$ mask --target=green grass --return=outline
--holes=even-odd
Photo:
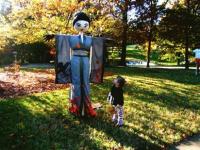
[[[53,65],[51,66],[44,66],[40,64],[33,66],[22,66],[20,69],[20,70],[25,71],[34,71],[35,72],[47,69],[47,70],[52,69],[54,70],[55,67]]]
[[[127,51],[126,60],[129,61],[147,61],[146,54],[147,56],[147,51],[143,49],[138,47],[138,48],[133,45],[127,45],[127,49],[126,53]],[[154,63],[161,66],[177,66],[177,62],[172,62],[164,60],[162,61],[159,59],[160,55],[158,51],[159,50],[152,50],[150,56],[150,62]],[[118,57],[115,56],[119,56],[115,54],[118,52],[114,52],[113,58],[111,59],[121,59]],[[192,62],[190,64],[191,67],[194,67],[196,63]],[[184,66],[185,62],[183,59],[181,62],[181,66]]]
[[[147,56],[146,52],[147,54],[146,50],[141,49],[137,49],[133,46],[135,45],[128,45],[127,48],[127,57],[126,57],[127,59],[125,60],[132,61],[147,61],[146,54]],[[154,51],[152,51],[150,56],[150,60],[153,64],[154,63],[158,65],[165,66],[177,66],[177,62],[175,62],[161,61],[157,58],[159,58],[158,54],[159,56],[158,52]],[[184,63],[183,61],[182,63]]]
[[[158,62],[154,61],[155,64],[162,66],[170,66],[168,67],[173,66],[177,66],[177,62]],[[180,66],[185,66],[181,64]]]
[[[67,110],[69,106],[68,97],[68,89],[42,93],[10,99],[4,99],[0,101],[0,141],[1,149],[40,149],[44,150],[49,149],[65,149],[69,150],[88,149],[94,150],[99,149],[109,149],[115,147],[119,147],[120,143],[126,149],[160,149],[167,145],[168,146],[183,139],[187,136],[200,132],[200,78],[194,77],[194,71],[158,69],[132,68],[117,67],[115,68],[106,68],[106,70],[114,72],[113,76],[106,77],[103,84],[96,85],[92,85],[91,90],[92,102],[99,102],[103,104],[103,108],[98,111],[98,116],[92,119],[86,118],[83,119],[72,116]],[[124,119],[125,125],[121,128],[114,128],[111,122],[111,117],[107,110],[109,105],[106,101],[107,94],[111,86],[112,79],[117,75],[121,75],[126,78],[127,84],[124,88],[125,103],[124,108],[125,114]]]
[[[126,56],[127,60],[132,61],[130,60],[135,61],[142,60],[146,60],[146,56],[145,55],[146,51],[139,49],[134,49],[136,48],[132,45],[128,45],[127,48],[127,58]]]

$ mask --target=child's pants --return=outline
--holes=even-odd
[[[115,111],[112,117],[112,121],[115,122],[113,121],[117,121],[117,125],[123,125],[123,106],[119,105],[115,105],[117,106],[114,106]]]

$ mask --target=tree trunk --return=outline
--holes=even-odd
[[[153,10],[154,4],[153,6],[153,1],[150,1],[150,6],[151,14],[150,12],[151,16],[150,21],[149,31],[148,40],[148,44],[147,59],[147,66],[145,67],[149,68],[150,67],[149,63],[150,65],[150,59],[151,47],[153,35],[153,31],[154,19],[154,15],[155,15]]]
[[[122,47],[121,60],[120,65],[125,66],[126,66],[126,52],[127,38],[127,27],[124,27],[123,35],[122,38],[123,36],[122,43]]]
[[[148,51],[147,51],[147,66],[146,67],[149,68],[150,66],[149,64],[150,64],[150,52],[151,52],[151,35],[149,35],[149,41],[148,41]],[[151,32],[151,31],[150,31]],[[150,34],[151,34],[151,33]]]
[[[189,49],[188,51],[189,47],[189,27],[188,23],[187,23],[185,31],[185,69],[189,69],[189,59],[188,61],[189,55]],[[186,0],[187,12],[189,15],[190,11],[190,0]]]
[[[181,52],[177,52],[176,54],[177,62],[177,66],[180,66],[181,56]]]
[[[125,9],[123,13],[123,24],[124,22],[123,26],[122,41],[122,49],[121,58],[120,65],[125,66],[126,66],[126,52],[127,38],[127,34],[128,26],[127,21],[128,23],[127,14],[128,10],[128,6],[129,5],[125,6]]]
[[[185,69],[189,69],[189,59],[188,61],[189,55],[189,49],[188,51],[189,47],[189,42],[188,35],[188,31],[186,31],[186,35],[185,48]]]
[[[154,21],[152,17],[151,19],[149,31],[148,41],[148,45],[147,58],[147,66],[145,67],[149,68],[150,67],[149,63],[150,65],[150,58],[151,48],[152,38],[152,34],[153,30],[152,32],[153,28],[153,21]]]
[[[199,69],[200,65],[198,61],[196,65],[196,75],[199,75]]]
[[[180,66],[180,58],[178,58],[177,61],[177,66]]]

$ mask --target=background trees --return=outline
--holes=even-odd
[[[195,46],[195,45],[199,43],[200,37],[199,39],[200,30],[199,26],[200,22],[200,5],[199,1],[193,0],[195,1],[189,0],[185,0],[183,1],[177,2],[171,9],[167,9],[165,17],[161,20],[159,27],[160,27],[159,31],[160,35],[161,38],[169,40],[178,45],[178,44],[183,48],[185,48],[185,68],[188,69],[189,67],[189,55],[193,52],[191,51]]]
[[[135,19],[131,20],[133,41],[135,41],[139,44],[143,44],[147,42],[148,42],[147,57],[147,67],[149,67],[150,59],[150,55],[152,44],[152,42],[156,40],[157,30],[157,25],[159,24],[159,20],[160,20],[166,7],[168,0],[167,0],[160,4],[159,5],[158,0],[139,0],[135,2]]]
[[[14,0],[16,1],[7,0],[0,2],[0,24],[1,28],[0,33],[0,47],[1,51],[16,50],[22,49],[20,48],[23,44],[23,54],[26,52],[27,60],[21,60],[23,63],[24,61],[33,62],[27,57],[32,55],[36,57],[35,59],[39,58],[39,51],[45,47],[46,54],[54,47],[53,42],[54,41],[46,43],[43,39],[44,34],[62,33],[75,34],[72,25],[73,14],[78,11],[84,11],[89,14],[92,20],[90,29],[87,34],[95,36],[102,36],[110,38],[114,40],[116,45],[120,48],[120,65],[126,65],[126,48],[127,44],[132,44],[147,45],[147,67],[149,67],[151,56],[152,42],[159,49],[159,54],[176,56],[177,52],[181,52],[184,47],[185,67],[189,68],[189,57],[192,49],[199,43],[200,35],[200,30],[199,26],[200,21],[199,17],[200,9],[200,5],[198,0],[188,0],[174,1],[170,7],[166,8],[170,1],[171,0],[164,0],[160,1],[156,0],[104,0],[101,1],[97,0],[71,0],[67,1],[59,0],[48,0],[44,1],[40,0]],[[45,46],[41,49],[39,48],[41,44]],[[33,48],[37,50],[29,50]],[[46,62],[50,61],[46,58]],[[20,51],[18,55],[22,54]],[[23,57],[20,55],[19,59]]]

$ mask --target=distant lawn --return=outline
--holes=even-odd
[[[91,92],[92,102],[99,102],[103,104],[103,108],[98,111],[98,117],[91,119],[81,119],[74,117],[67,111],[68,104],[68,90],[59,90],[51,92],[37,94],[11,99],[5,99],[0,101],[0,145],[2,150],[13,149],[40,149],[44,150],[51,149],[65,149],[70,150],[89,149],[93,150],[100,149],[110,149],[114,147],[119,148],[121,143],[124,149],[150,149],[148,150],[160,149],[173,143],[179,141],[192,134],[200,132],[200,78],[194,77],[194,71],[158,69],[134,68],[114,67],[116,68],[108,68],[105,70],[114,72],[114,76],[106,77],[103,84],[97,85],[92,85]],[[109,117],[111,117],[107,110],[108,105],[106,101],[107,94],[111,86],[112,79],[118,74],[123,76],[127,79],[127,84],[124,89],[125,93],[125,117],[124,115],[125,126],[121,128],[114,128]]]
[[[27,71],[36,71],[34,72],[44,70],[46,69],[49,70],[50,69],[54,70],[54,68],[55,68],[53,64],[45,64],[47,65],[41,64],[28,64],[26,65],[22,65],[20,69],[20,70]]]
[[[146,60],[146,55],[145,57],[146,51],[138,49],[136,49],[134,45],[128,45],[127,48],[127,60]]]
[[[127,55],[126,60],[129,61],[147,61],[146,54],[147,56],[147,51],[143,49],[140,49],[133,45],[127,45]],[[163,61],[159,60],[159,55],[157,51],[153,50],[152,49],[150,56],[150,60],[153,64],[154,63],[158,65],[165,66],[177,66],[177,62]],[[181,66],[184,66],[184,60],[181,61]],[[195,64],[193,63],[191,64],[189,65],[191,66],[195,66]]]

